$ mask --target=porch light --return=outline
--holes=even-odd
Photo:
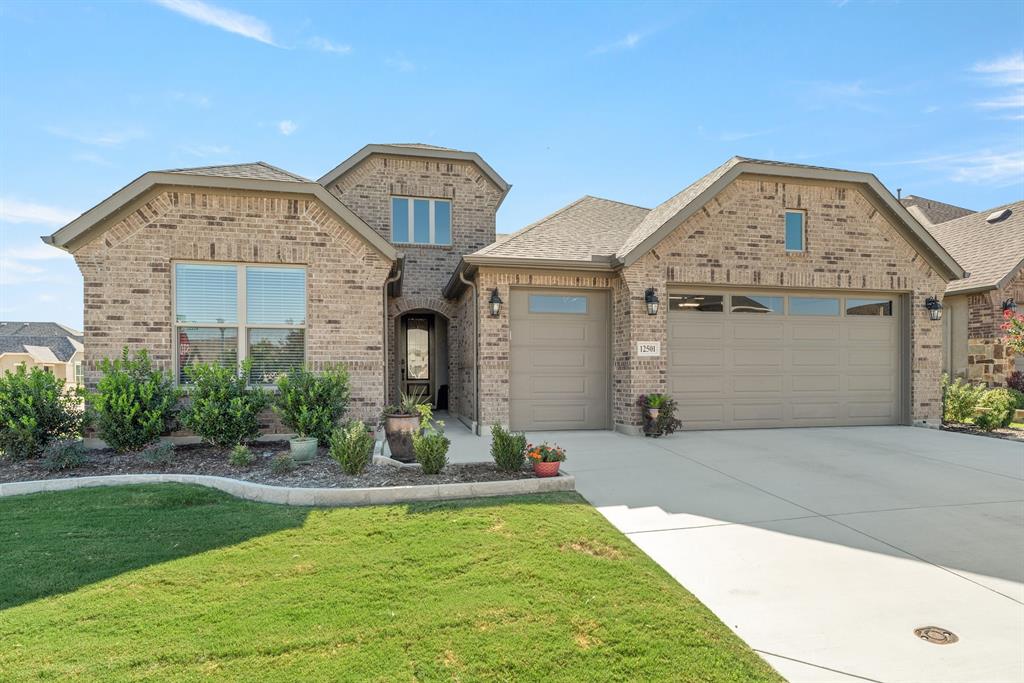
[[[1017,304],[1013,298],[1008,298],[1002,302],[1002,311],[1010,311],[1015,313],[1017,309]]]
[[[929,311],[930,319],[933,321],[941,320],[942,316],[942,309],[943,307],[940,301],[934,297],[930,297],[925,300],[925,308]]]
[[[645,301],[648,315],[657,315],[659,307],[659,299],[654,288],[653,287],[647,289],[645,293]]]
[[[490,311],[491,317],[498,317],[500,313],[500,309],[503,302],[499,295],[498,289],[494,288],[491,293],[489,299]]]

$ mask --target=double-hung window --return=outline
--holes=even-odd
[[[280,375],[303,365],[305,357],[306,293],[306,273],[303,267],[256,266],[249,265],[176,263],[174,273],[175,340],[179,383],[188,383],[187,367],[206,362],[238,368],[246,358],[252,361],[248,381],[253,384],[271,384]]]
[[[451,245],[451,204],[450,200],[403,197],[392,197],[392,243]]]

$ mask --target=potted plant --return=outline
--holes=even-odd
[[[642,398],[645,409],[649,418],[656,421],[659,416],[660,411],[670,399],[667,395],[659,393],[651,393]]]
[[[278,378],[274,409],[284,425],[294,431],[296,436],[289,440],[293,461],[301,463],[311,462],[315,456],[320,442],[327,444],[338,421],[346,410],[350,394],[348,372],[342,365],[319,373],[312,373],[300,367]]]
[[[637,404],[643,410],[643,431],[645,436],[657,437],[672,433],[681,427],[682,423],[675,417],[676,404],[673,398],[667,394],[655,393],[640,395]]]
[[[408,395],[402,392],[399,404],[386,406],[383,411],[382,419],[391,457],[399,462],[408,463],[415,462],[415,454],[413,442],[413,436],[418,433],[421,427],[421,414],[419,408],[421,401],[421,394]]]
[[[552,477],[558,475],[560,463],[566,459],[566,454],[564,448],[544,442],[538,446],[531,444],[527,444],[527,457],[532,460],[534,472],[537,477]]]

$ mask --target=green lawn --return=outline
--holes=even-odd
[[[209,489],[174,484],[84,490],[0,499],[0,677],[4,680],[226,680],[265,681],[559,680],[774,681],[782,680],[705,608],[574,494],[353,509],[305,509],[244,502]]]

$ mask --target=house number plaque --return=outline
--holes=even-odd
[[[660,347],[660,341],[642,341],[637,343],[637,355],[641,357],[656,357],[661,355]]]

